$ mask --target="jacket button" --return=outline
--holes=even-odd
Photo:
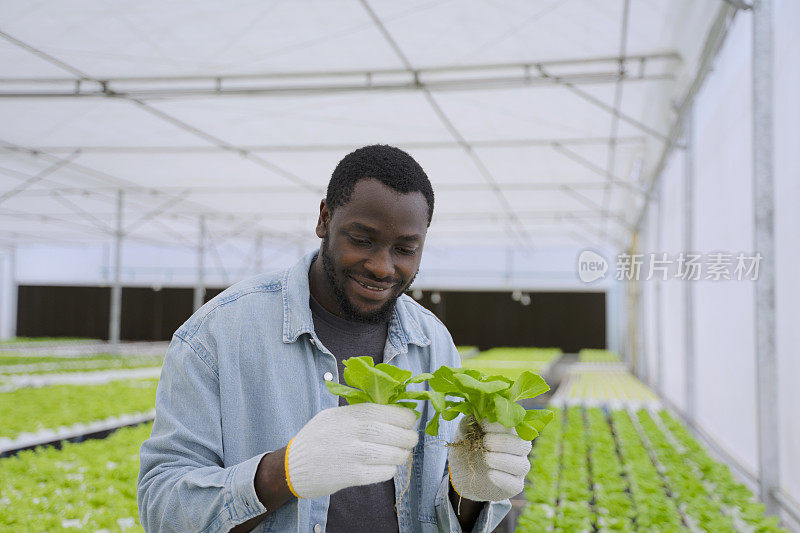
[[[317,523],[318,524],[315,524],[313,529],[314,531],[314,533],[320,533],[322,532],[322,528],[321,524]]]
[[[323,376],[324,380],[327,381],[331,381],[333,378],[333,376],[331,372],[325,372]]]

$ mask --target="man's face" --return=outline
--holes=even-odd
[[[326,206],[322,207],[316,233],[323,239],[321,255],[323,268],[340,310],[345,318],[351,320],[376,323],[387,320],[393,311],[396,300],[412,283],[419,268],[427,226],[428,205],[421,192],[402,194],[374,179],[364,179],[356,183],[348,203],[337,207],[331,216]]]

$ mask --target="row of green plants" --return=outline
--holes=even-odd
[[[616,363],[622,361],[618,353],[607,350],[601,349],[582,349],[579,353],[579,362],[592,363]]]
[[[606,531],[630,532],[635,530],[636,509],[632,499],[627,475],[617,449],[616,441],[603,411],[597,408],[584,410],[587,431],[585,433],[589,450],[588,455],[594,496],[595,524],[597,528]]]
[[[669,414],[665,409],[658,413],[661,422],[683,448],[681,457],[695,467],[694,471],[699,472],[703,480],[712,486],[714,492],[728,510],[732,513],[736,513],[743,522],[759,532],[784,531],[778,527],[778,516],[764,516],[765,507],[762,503],[758,502],[752,492],[744,485],[736,481],[728,466],[713,459],[691,434],[686,427]]]
[[[562,419],[562,410],[554,409],[554,416],[553,420],[536,439],[530,455],[531,465],[524,492],[528,504],[519,517],[517,523],[519,531],[531,532],[549,531],[553,529],[555,512],[558,502],[559,483],[561,459]]]
[[[613,404],[613,402],[628,404],[658,403],[658,396],[644,384],[626,370],[622,369],[618,370],[583,368],[573,368],[569,372],[556,393],[554,401],[572,404],[572,399],[591,406],[601,404]]]
[[[155,405],[156,379],[116,381],[97,385],[56,385],[38,388],[23,388],[0,394],[2,405],[0,412],[0,438],[16,438],[22,433],[32,433],[46,429],[55,429],[61,426],[70,426],[74,424],[91,422],[125,414],[133,414],[151,411]]]
[[[654,455],[656,461],[664,466],[663,475],[666,484],[676,499],[681,502],[682,510],[693,525],[703,530],[724,533],[731,533],[737,531],[730,516],[723,514],[719,505],[714,501],[712,496],[672,444],[668,440],[654,422],[646,411],[640,410],[637,414],[637,421],[644,435],[644,441]]]
[[[627,410],[607,410],[596,408],[569,407],[565,410],[554,410],[554,418],[535,441],[530,455],[531,467],[524,493],[528,503],[517,520],[517,533],[526,533],[543,531],[656,532],[698,531],[719,532],[746,531],[771,533],[785,531],[779,527],[777,517],[764,516],[764,508],[747,488],[735,481],[728,467],[713,460],[683,425],[662,409],[654,419],[646,410],[640,410],[632,417]]]
[[[583,417],[579,408],[568,408],[564,420],[559,485],[559,504],[557,508],[554,523],[556,530],[563,531],[587,532],[593,530],[593,522],[592,495],[587,456],[587,445],[585,434]]]
[[[75,361],[69,359],[51,363],[34,363],[7,365],[0,368],[0,376],[8,376],[31,375],[77,372],[91,372],[105,370],[114,370],[132,368],[160,367],[164,362],[164,358],[159,356],[139,356],[135,357],[121,357],[112,359],[84,360]]]
[[[85,441],[79,444],[65,442],[62,449],[46,448],[22,452],[0,460],[0,531],[143,531],[138,518],[136,488],[139,465],[139,447],[150,435],[152,423],[117,430],[106,439]]]
[[[462,362],[464,367],[471,368],[492,375],[501,375],[514,380],[523,372],[528,371],[539,375],[562,354],[561,350],[557,348],[500,347],[490,349]]]
[[[0,340],[0,346],[13,346],[21,344],[44,342],[61,342],[68,341],[66,342],[83,341],[94,341],[95,339],[80,337],[14,337],[11,338]]]
[[[119,355],[107,353],[90,354],[71,356],[45,355],[28,355],[24,353],[0,353],[0,366],[29,364],[52,363],[59,363],[67,361],[97,361],[114,359],[120,357]]]
[[[641,438],[628,413],[623,410],[613,410],[611,414],[612,426],[624,471],[628,480],[630,495],[636,510],[635,524],[638,531],[659,531],[667,533],[686,531],[687,526],[672,494],[667,486],[643,443]]]

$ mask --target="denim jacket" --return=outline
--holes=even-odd
[[[141,446],[137,498],[142,525],[149,532],[172,531],[226,531],[266,511],[254,489],[254,474],[263,455],[283,447],[320,410],[338,406],[338,398],[327,391],[324,375],[339,382],[336,360],[315,335],[309,303],[308,270],[317,252],[311,252],[285,272],[260,275],[233,285],[200,308],[175,333],[167,351],[156,395],[156,415],[150,438]],[[422,416],[418,421],[419,441],[412,455],[411,469],[401,465],[394,476],[400,533],[462,531],[448,497],[449,484],[445,441],[452,441],[459,419],[442,421],[437,438],[423,433],[431,414],[426,403],[419,404]],[[383,361],[416,373],[433,371],[441,365],[460,366],[460,359],[449,332],[435,316],[406,295],[401,296],[390,319]],[[324,531],[330,497],[289,500],[254,529],[260,532],[285,531],[313,533]],[[492,531],[510,509],[510,501],[486,502],[472,531]]]

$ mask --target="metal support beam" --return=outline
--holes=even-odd
[[[648,193],[653,190],[658,180],[660,179],[669,157],[675,147],[683,129],[683,124],[687,110],[691,106],[698,91],[711,71],[713,62],[721,47],[737,10],[729,4],[723,2],[720,6],[715,19],[706,38],[699,60],[699,65],[691,85],[682,99],[678,109],[676,118],[671,127],[668,137],[668,141],[664,145],[657,164],[650,177],[647,187]],[[639,226],[644,216],[645,204],[643,204],[637,217],[635,225]]]
[[[574,151],[565,147],[557,142],[551,143],[554,149],[563,155],[599,175],[608,179],[604,186],[613,185],[623,187],[640,196],[647,197],[648,195],[647,191],[643,189],[636,184],[627,181],[598,166]]]
[[[123,205],[124,191],[117,191],[117,206],[115,240],[115,254],[113,284],[111,290],[110,321],[109,330],[109,339],[113,351],[118,351],[120,338],[122,288],[120,276],[122,243],[124,235],[123,232]]]
[[[616,170],[617,138],[619,127],[619,116],[613,115],[611,120],[606,167],[606,171],[609,176],[613,176]],[[627,50],[627,39],[629,22],[630,6],[630,0],[624,0],[623,11],[621,25],[620,50],[619,54],[621,58],[625,57]],[[623,83],[620,79],[615,85],[613,109],[618,113],[622,110]],[[603,192],[602,206],[604,211],[608,210],[611,199],[609,193],[611,182],[610,177]],[[625,63],[620,61],[619,68],[620,78],[625,74]],[[606,231],[607,227],[604,222],[602,230]]]
[[[0,339],[11,338],[16,337],[17,315],[17,294],[18,290],[16,278],[16,246],[12,244],[6,248],[5,258],[3,257],[0,284]]]
[[[316,95],[361,92],[490,90],[514,87],[533,87],[567,83],[573,86],[582,85],[648,81],[669,81],[673,79],[673,65],[682,60],[676,52],[669,52],[620,57],[591,57],[582,59],[434,67],[425,68],[330,71],[236,75],[95,78],[77,70],[51,56],[0,31],[1,37],[80,78],[78,85],[75,78],[0,78],[0,98],[116,98],[148,100],[206,96],[281,96]],[[569,72],[556,76],[544,75],[543,68],[555,72]],[[575,69],[586,64],[586,71]]]
[[[778,375],[776,351],[775,308],[774,177],[773,110],[773,0],[755,0],[753,4],[752,62],[753,128],[753,160],[754,238],[755,251],[762,256],[755,288],[756,353],[759,481],[759,495],[769,514],[777,514],[779,506],[774,494],[779,488],[779,464]]]
[[[627,327],[627,352],[628,358],[627,363],[632,373],[641,378],[639,366],[639,345],[641,341],[639,335],[640,303],[641,281],[635,276],[626,282],[628,304]],[[632,244],[629,250],[630,255],[641,253],[641,230],[636,230],[632,233],[631,242]]]
[[[50,146],[38,145],[27,147],[31,150],[53,154],[71,153],[76,151],[85,154],[202,154],[226,152],[226,149],[216,145],[191,145],[175,146],[153,145],[127,146],[123,145],[83,146],[70,146],[56,145]],[[608,144],[607,137],[592,137],[524,138],[489,139],[480,139],[468,140],[474,148],[546,147],[555,142],[565,146],[595,146]],[[348,153],[360,147],[360,143],[343,143],[278,144],[238,145],[242,149],[252,153],[284,152],[293,153],[338,152]],[[424,140],[417,140],[400,143],[396,146],[409,151],[421,149],[445,150],[461,147],[455,140],[430,141]],[[616,145],[639,146],[645,144],[646,138],[642,136],[626,136],[616,138]],[[11,147],[0,146],[0,152],[16,152],[21,150]]]
[[[131,223],[126,229],[126,233],[130,233],[137,227],[173,207],[187,198],[191,189],[184,189],[179,193],[180,197],[175,198],[175,197],[170,198],[166,201],[143,215],[138,219]]]
[[[664,365],[663,334],[663,326],[662,321],[664,316],[662,309],[663,302],[662,299],[663,282],[660,278],[654,280],[655,300],[654,308],[655,314],[654,320],[655,328],[653,333],[655,337],[654,341],[655,351],[655,384],[656,392],[661,396],[665,395],[663,384]],[[656,194],[656,199],[653,205],[655,211],[656,251],[661,252],[663,249],[663,220],[662,195],[660,189]]]
[[[606,343],[607,349],[617,353],[621,353],[620,338],[621,325],[619,307],[619,297],[620,283],[613,279],[605,293],[606,327]]]
[[[197,281],[194,290],[193,310],[196,311],[203,305],[205,296],[204,273],[204,264],[206,237],[206,226],[205,215],[199,216],[199,231],[197,253]]]
[[[522,247],[531,247],[533,240],[517,216],[504,193],[497,187],[497,181],[474,149],[449,118],[428,87],[420,83],[418,73],[413,67],[408,58],[391,35],[386,27],[366,0],[361,0],[361,4],[375,24],[387,43],[392,49],[407,71],[413,74],[416,86],[420,89],[429,105],[445,128],[456,142],[460,145],[494,192],[503,209],[514,222],[513,226],[509,224],[509,236],[518,238]],[[511,226],[516,231],[510,232]]]
[[[199,186],[191,188],[163,186],[157,189],[162,194],[179,194],[187,197],[208,195],[215,196],[222,194],[240,195],[271,194],[309,196],[318,199],[315,193],[289,186],[226,186]],[[142,187],[119,187],[101,186],[99,187],[55,187],[44,190],[29,190],[19,193],[19,197],[41,197],[57,193],[64,197],[114,192],[122,188],[129,197],[136,195],[143,196],[149,199],[153,194],[153,189]],[[575,190],[603,190],[606,182],[598,181],[518,181],[516,182],[499,182],[495,185],[503,191],[520,191],[559,190],[566,186]],[[492,185],[485,182],[477,183],[454,183],[437,183],[437,191],[481,191],[492,192]],[[624,188],[641,196],[645,194],[644,189],[620,179],[612,182],[613,186]],[[240,212],[213,211],[218,215],[226,217]],[[184,215],[183,211],[170,210],[173,214]],[[187,199],[173,198],[175,202]]]
[[[687,108],[684,123],[683,198],[682,207],[684,253],[694,253],[694,152],[693,117],[693,104]],[[694,328],[695,324],[694,309],[694,283],[690,280],[683,280],[684,304],[684,365],[685,407],[686,415],[689,420],[696,421],[696,371],[694,341]]]
[[[28,178],[22,183],[0,195],[0,203],[5,201],[14,196],[18,195],[34,184],[42,180],[48,176],[74,160],[79,156],[80,151],[75,151],[65,158],[54,163],[35,175]],[[16,178],[19,174],[15,172],[14,173],[8,172],[3,168],[0,172],[7,175],[14,175]]]
[[[641,273],[640,278],[636,281],[637,317],[636,323],[637,327],[637,332],[636,336],[637,340],[636,352],[638,375],[640,380],[650,385],[646,336],[649,332],[645,323],[645,318],[647,314],[645,307],[644,284],[644,280]],[[638,253],[646,255],[650,250],[651,246],[649,233],[651,225],[651,219],[647,217],[641,231]]]

